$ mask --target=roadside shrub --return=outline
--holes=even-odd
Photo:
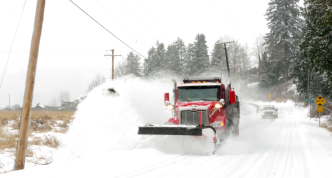
[[[54,148],[58,148],[60,146],[60,142],[58,138],[57,139],[56,135],[47,135],[49,136],[44,135],[43,145]]]
[[[8,149],[15,148],[17,144],[17,142],[18,134],[13,132],[6,133],[7,131],[2,130],[4,129],[0,129],[1,130],[0,133],[0,150],[2,150],[8,148]]]

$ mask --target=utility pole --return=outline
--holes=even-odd
[[[29,124],[30,118],[30,114],[33,96],[34,85],[35,81],[35,76],[37,64],[38,55],[40,39],[42,31],[45,3],[46,0],[38,0],[36,9],[35,18],[34,29],[32,38],[31,42],[30,51],[29,61],[27,73],[26,84],[23,104],[23,108],[21,117],[19,135],[19,139],[17,143],[15,163],[15,170],[24,169],[25,163],[26,150],[28,141],[27,137],[28,137]]]
[[[106,53],[108,51],[112,51],[112,55],[106,54],[103,56],[112,56],[112,80],[114,80],[114,56],[123,56],[121,55],[114,55],[114,49],[110,50],[106,50]]]
[[[311,121],[311,103],[309,91],[309,74],[310,76],[309,72],[309,68],[308,70],[308,75],[307,88],[308,95],[309,105],[309,115]]]
[[[228,73],[229,81],[230,79],[230,75],[229,64],[228,60],[227,49],[226,44],[228,43],[232,43],[235,41],[228,41],[230,42],[225,42],[215,43],[218,44],[224,44],[225,53],[226,57],[226,61]]]

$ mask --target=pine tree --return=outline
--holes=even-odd
[[[143,67],[143,75],[146,77],[148,77],[155,74],[156,73],[167,69],[166,52],[165,48],[163,43],[159,43],[159,41],[157,41],[155,47],[154,46],[149,49],[148,54],[148,58],[144,60]]]
[[[292,69],[294,63],[299,53],[299,40],[301,37],[301,27],[303,23],[300,17],[300,13],[299,8],[297,4],[300,0],[270,0],[266,15],[268,21],[268,25],[270,32],[266,34],[265,38],[267,47],[268,59],[271,67],[278,68],[278,66],[281,70],[284,81],[288,80],[289,73]],[[270,76],[276,77],[272,80],[277,81],[281,73],[277,72]]]
[[[266,52],[264,52],[262,56],[261,63],[261,67],[259,75],[260,75],[260,86],[264,88],[269,87],[274,84],[277,83],[277,77],[279,74],[279,69],[277,63],[275,63],[269,60]]]
[[[305,5],[303,12],[306,24],[306,30],[301,45],[301,49],[305,58],[299,67],[303,71],[310,71],[310,74],[316,78],[316,80],[313,80],[311,86],[321,86],[320,90],[310,88],[311,92],[315,92],[318,94],[329,95],[332,99],[332,91],[331,93],[332,85],[332,30],[332,1],[322,0],[314,0],[310,1],[306,0]],[[299,82],[298,87],[304,92],[308,92],[305,86],[301,86],[301,82]],[[299,72],[298,73],[299,80],[304,75]],[[317,92],[320,91],[321,93]]]
[[[154,54],[152,59],[153,63],[153,72],[158,72],[164,70],[164,69],[166,66],[165,54],[166,52],[165,47],[163,43],[159,43],[159,41],[157,41],[156,44],[156,50],[155,54]]]
[[[173,44],[169,45],[165,54],[164,70],[166,70],[170,71],[174,74],[178,74],[177,73],[180,63],[179,55],[176,47],[173,42]]]
[[[153,47],[151,47],[148,52],[148,56],[145,60],[144,58],[143,69],[143,76],[148,77],[152,74],[154,65],[153,64],[153,58],[156,52],[156,49]]]
[[[258,67],[258,78],[260,78],[261,71],[263,66],[262,65],[262,59],[263,55],[265,52],[265,50],[266,46],[264,45],[265,41],[263,35],[262,34],[258,35],[255,39],[255,43],[254,41],[252,52],[253,50],[253,56],[257,59]]]
[[[177,51],[178,56],[179,64],[176,70],[176,73],[180,75],[180,76],[184,76],[183,70],[184,68],[185,65],[186,67],[185,59],[187,51],[184,41],[178,37],[176,41],[174,43],[175,46]]]
[[[140,57],[136,54],[135,54],[132,52],[130,52],[127,56],[127,64],[128,74],[132,74],[136,76],[141,76],[141,72]]]
[[[217,71],[222,71],[227,70],[226,63],[225,51],[222,45],[220,44],[215,44],[211,55],[211,69]],[[218,40],[218,42],[221,41],[223,40]]]
[[[191,45],[189,45],[188,50],[188,60],[189,64],[188,66],[189,70],[187,70],[188,73],[186,74],[191,75],[197,75],[203,72],[208,70],[210,65],[209,57],[208,52],[208,48],[206,44],[205,35],[203,34],[198,34],[195,39],[195,42]]]
[[[188,77],[192,75],[191,63],[192,63],[194,56],[194,45],[190,43],[189,43],[186,49],[186,53],[184,57],[183,62],[181,66],[181,75],[184,77]]]

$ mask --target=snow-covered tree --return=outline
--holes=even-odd
[[[185,59],[187,51],[184,41],[178,37],[176,41],[173,44],[175,45],[177,52],[178,56],[179,64],[178,68],[176,69],[176,73],[180,75],[180,76],[184,76],[183,70],[184,68],[185,65],[186,67]]]
[[[332,85],[332,32],[332,1],[328,0],[305,0],[305,7],[303,10],[303,14],[305,21],[306,26],[303,39],[301,45],[301,49],[303,53],[303,60],[299,61],[299,64],[297,72],[298,82],[298,87],[301,93],[308,93],[307,89],[308,77],[309,72],[309,79],[310,89],[309,93],[314,91],[316,94],[329,95],[332,99],[332,91],[331,93]]]
[[[258,76],[259,74],[258,78],[260,78],[261,72],[263,66],[262,65],[262,59],[264,52],[265,54],[265,50],[266,46],[264,45],[265,43],[264,36],[261,34],[259,35],[255,38],[255,40],[253,46],[252,53],[256,60],[258,65],[258,73],[259,71]]]
[[[155,56],[156,49],[153,47],[151,47],[148,52],[148,56],[145,60],[144,58],[143,69],[143,76],[148,77],[150,76],[153,71],[154,67],[153,60],[154,54]]]
[[[128,69],[127,60],[123,60],[119,62],[118,62],[116,66],[115,65],[114,74],[115,78],[119,78],[119,77],[127,75],[129,70]]]
[[[174,73],[175,75],[178,71],[180,66],[180,61],[178,51],[175,45],[173,44],[169,45],[168,44],[167,50],[165,54],[165,61],[163,67],[164,70],[170,71]]]
[[[299,41],[301,37],[301,27],[303,23],[300,17],[300,12],[298,4],[299,0],[272,0],[268,3],[269,5],[266,14],[268,22],[268,27],[271,31],[265,35],[265,37],[267,48],[268,60],[271,66],[278,67],[280,68],[284,81],[288,80],[290,71],[292,71],[293,65],[299,53]],[[280,74],[276,73],[272,76],[274,76],[278,79]]]
[[[156,46],[149,49],[148,54],[148,58],[144,60],[143,69],[143,75],[147,77],[153,74],[153,73],[162,71],[167,64],[167,62],[165,58],[167,56],[165,56],[166,51],[163,43],[159,43],[159,41],[157,41],[156,44]]]
[[[127,72],[128,74],[132,74],[136,76],[141,76],[141,73],[142,69],[141,71],[140,57],[136,54],[135,54],[132,52],[130,52],[127,56],[126,60],[127,62],[127,70],[128,70]]]
[[[224,46],[220,44],[214,44],[214,46],[211,55],[211,69],[216,71],[220,71],[221,72],[227,70],[226,64],[226,60]],[[222,42],[223,40],[221,37],[216,43]]]
[[[205,35],[203,34],[197,34],[195,40],[193,44],[188,46],[187,59],[188,65],[188,69],[185,71],[188,73],[186,74],[191,76],[200,74],[201,73],[208,70],[210,65],[209,57],[208,52],[208,48],[206,44]]]
[[[154,68],[154,72],[158,72],[163,70],[164,69],[164,65],[166,65],[167,64],[165,59],[165,55],[166,51],[165,47],[163,43],[159,43],[159,41],[157,41],[156,46],[156,51],[152,59],[153,59]]]
[[[252,66],[251,56],[252,56],[251,52],[249,48],[249,46],[246,42],[242,47],[240,55],[240,70],[241,74],[242,74],[248,71]]]
[[[136,76],[141,76],[142,74],[142,68],[140,62],[140,57],[136,54],[132,53],[134,52],[129,52],[125,60],[122,61],[117,64],[114,71],[115,77],[120,77],[125,75],[132,74]]]

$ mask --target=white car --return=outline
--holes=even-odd
[[[278,118],[278,109],[273,106],[267,105],[269,106],[264,106],[262,110],[261,108],[262,113],[262,117],[263,119],[266,118]]]

